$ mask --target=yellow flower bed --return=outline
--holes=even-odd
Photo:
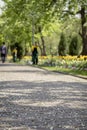
[[[27,60],[31,59],[31,56],[24,56],[23,59]]]
[[[12,59],[12,56],[7,56],[7,59],[10,60]]]
[[[72,61],[70,60],[74,61],[72,60],[80,61],[87,60],[87,55],[82,56],[82,55],[78,57],[79,56],[68,56],[70,55],[66,56],[54,56],[48,55],[50,56],[40,56],[37,58],[41,61],[42,60],[46,60],[50,59],[59,60],[57,59],[62,60],[69,60]],[[32,56],[24,56],[23,59],[27,60],[31,60]],[[7,59],[10,60],[12,59],[12,56],[7,56]]]

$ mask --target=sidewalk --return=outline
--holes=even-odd
[[[68,75],[59,73],[49,72],[45,70],[31,66],[26,66],[8,63],[4,64],[0,63],[0,130],[87,130],[87,80],[81,78]]]

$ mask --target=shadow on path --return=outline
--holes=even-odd
[[[78,130],[86,130],[87,128],[87,84],[85,83],[72,82],[70,83],[58,81],[50,82],[39,81],[37,82],[31,82],[19,81],[15,80],[17,81],[8,81],[0,82],[0,130],[9,130],[7,129],[16,130]]]

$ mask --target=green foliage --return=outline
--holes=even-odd
[[[67,49],[66,43],[66,39],[64,33],[61,34],[59,45],[58,48],[59,55],[63,56],[66,55],[66,47]]]
[[[79,65],[79,70],[87,70],[87,61],[85,61],[83,62]]]
[[[78,12],[79,14],[81,6],[85,6],[83,7],[87,8],[87,0],[78,0],[80,1],[74,0],[40,0],[16,0],[3,0],[5,3],[5,5],[3,13],[1,17],[0,22],[2,19],[3,23],[0,23],[0,32],[3,35],[0,34],[0,39],[3,39],[11,44],[17,42],[23,44],[28,43],[31,47],[32,41],[32,27],[34,27],[34,38],[37,38],[39,42],[40,43],[40,35],[38,31],[38,26],[41,26],[42,30],[42,34],[44,37],[46,43],[47,53],[49,54],[54,53],[52,54],[57,54],[57,46],[59,41],[59,37],[62,29],[65,34],[65,36],[67,39],[67,44],[65,39],[62,39],[62,37],[59,46],[59,55],[66,55],[68,47],[68,43],[69,43],[71,39],[68,37],[71,36],[75,30],[78,34],[78,32],[82,32],[80,28],[81,28],[80,24],[80,17],[76,17],[76,13]],[[58,21],[60,18],[60,21],[61,19],[60,26],[63,21],[63,26],[61,27],[56,26],[56,34],[55,32],[55,28],[54,31],[51,27],[53,26],[49,23],[52,23],[52,21],[55,26]],[[79,21],[79,26],[78,24],[75,20],[74,22],[74,18]],[[78,53],[74,52],[76,54],[80,53],[78,51]],[[40,45],[42,49],[42,44],[41,44]],[[74,24],[75,22],[76,24],[76,25]],[[66,22],[65,20],[66,18]]]
[[[73,36],[73,38],[71,40],[69,48],[69,54],[73,56],[74,55],[79,55],[81,48],[81,43],[79,41],[78,36]]]

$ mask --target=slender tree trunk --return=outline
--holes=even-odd
[[[38,28],[40,35],[42,43],[42,55],[45,56],[46,56],[46,50],[44,38],[41,31],[41,27],[39,26]]]
[[[45,56],[46,56],[46,49],[44,39],[41,33],[41,37],[43,49],[42,55]]]
[[[41,53],[41,57],[43,53],[42,52],[43,52],[42,49],[42,48],[38,40],[37,44],[38,42],[38,46],[41,52]]]
[[[86,21],[85,8],[86,7],[82,7],[81,10],[80,14],[81,12],[81,17],[82,31],[82,36],[81,34],[82,38],[83,46],[82,52],[82,55],[87,55],[87,33],[86,35],[87,31],[87,27],[83,25],[87,22]]]

